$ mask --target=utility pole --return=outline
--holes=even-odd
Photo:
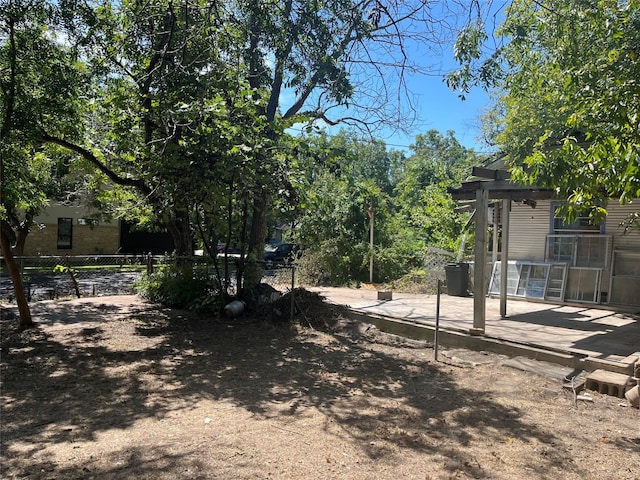
[[[370,220],[370,251],[369,274],[369,282],[373,284],[373,278],[374,256],[374,201],[373,196],[370,201],[368,212]]]

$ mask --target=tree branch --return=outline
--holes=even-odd
[[[94,153],[85,148],[70,142],[64,139],[52,136],[44,132],[41,137],[43,141],[61,146],[80,155],[88,161],[109,178],[113,183],[123,186],[133,187],[146,196],[151,194],[152,190],[140,179],[135,179],[123,177],[104,165]]]
[[[289,56],[298,33],[298,29],[296,25],[293,25],[291,30],[289,33],[289,39],[285,47],[276,51],[276,63],[274,71],[274,75],[273,84],[267,108],[267,118],[272,121],[275,117],[279,100],[284,76],[285,61]],[[292,5],[292,0],[287,0],[284,11],[284,17],[288,20],[291,13]]]
[[[299,98],[296,101],[287,111],[282,118],[286,119],[290,118],[297,114],[304,105],[309,96],[311,95],[316,87],[318,82],[320,79],[321,70],[319,68],[312,76],[307,83]],[[338,48],[334,51],[331,57],[335,60],[339,59],[344,53],[349,45],[352,41],[352,37],[350,35],[351,30],[353,30],[353,24],[352,27],[340,44]]]

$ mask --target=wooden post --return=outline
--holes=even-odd
[[[507,315],[507,296],[508,274],[508,265],[509,221],[511,201],[505,198],[502,202],[502,237],[501,248],[500,297],[500,312],[501,318],[505,318]]]
[[[437,278],[437,291],[436,314],[436,319],[434,335],[434,357],[435,361],[438,361],[439,338],[439,331],[440,311],[441,289],[441,280]]]
[[[487,248],[488,206],[488,190],[480,187],[476,192],[476,211],[474,273],[474,302],[473,327],[469,333],[479,335],[484,334],[485,329],[486,307],[486,289],[485,280],[486,276]]]
[[[370,200],[370,206],[368,212],[370,219],[370,251],[369,274],[369,282],[373,283],[374,254],[374,201],[373,196]]]
[[[492,248],[492,258],[491,256],[492,265],[499,261],[498,247],[499,243],[499,234],[500,218],[501,202],[494,202],[492,223],[493,225]]]

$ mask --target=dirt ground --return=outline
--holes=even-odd
[[[57,302],[39,302],[31,306],[40,327],[20,333],[12,312],[3,308],[1,367],[2,479],[482,479],[640,479],[640,410],[624,406],[626,401],[589,391],[593,401],[575,401],[573,392],[554,380],[501,365],[505,359],[490,355],[491,363],[464,367],[447,360],[436,362],[431,346],[386,335],[370,326],[349,321],[340,308],[325,304],[318,295],[307,292],[297,298],[301,312],[294,324],[255,314],[229,320],[164,309],[133,296],[104,297]]]

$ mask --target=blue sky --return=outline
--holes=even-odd
[[[489,108],[490,102],[489,94],[483,89],[478,87],[466,94],[463,101],[458,93],[449,88],[444,80],[445,72],[453,70],[457,67],[450,48],[444,48],[438,56],[429,56],[415,55],[425,63],[417,66],[432,74],[416,74],[404,77],[409,94],[413,99],[413,106],[416,111],[416,119],[406,133],[390,131],[375,132],[375,137],[387,142],[388,150],[406,150],[415,141],[415,137],[432,129],[438,130],[444,135],[449,130],[454,131],[456,139],[464,146],[482,153],[489,152],[490,148],[482,142],[480,116]],[[281,99],[281,108],[293,102],[295,97],[292,91],[285,90]],[[334,127],[326,127],[327,133],[336,132],[347,126],[340,124]],[[347,116],[357,114],[350,112],[342,107],[338,107],[337,112]],[[335,109],[329,117],[338,118]],[[300,129],[293,127],[293,133],[300,133]]]
[[[480,123],[480,116],[489,105],[489,95],[482,89],[478,87],[465,96],[465,100],[461,100],[456,92],[450,89],[440,77],[421,77],[411,79],[409,87],[416,96],[416,106],[418,110],[418,119],[410,134],[396,134],[385,140],[390,149],[400,149],[409,145],[413,142],[417,134],[424,133],[431,129],[435,129],[444,134],[449,130],[453,130],[458,141],[467,148],[473,148],[477,151],[482,152],[487,151],[488,147],[479,139],[481,134]]]
[[[377,133],[376,137],[386,142],[389,150],[408,150],[409,145],[414,143],[416,136],[432,129],[439,130],[443,135],[450,130],[454,131],[456,139],[465,147],[472,148],[481,153],[489,151],[489,147],[480,140],[481,132],[481,126],[480,116],[489,106],[489,94],[479,87],[465,95],[465,101],[460,98],[458,93],[448,87],[442,76],[415,76],[407,80],[407,85],[415,99],[414,106],[417,111],[416,120],[407,133],[389,131]],[[326,128],[329,133],[333,131],[338,132],[344,125]],[[286,101],[292,101],[293,96],[285,96]],[[300,133],[298,129],[293,127],[294,134]]]
[[[482,88],[475,88],[465,95],[465,100],[461,100],[458,93],[449,88],[444,80],[445,73],[460,68],[454,57],[454,38],[450,37],[447,42],[429,47],[411,40],[405,41],[403,45],[417,68],[429,73],[429,75],[419,74],[404,77],[407,88],[415,99],[414,105],[417,111],[417,118],[407,134],[399,133],[390,133],[387,138],[379,137],[387,143],[389,149],[405,149],[414,142],[416,135],[435,129],[444,134],[449,130],[454,131],[456,139],[465,147],[474,149],[478,152],[490,153],[492,149],[481,140],[481,115],[487,112],[490,105],[490,95]],[[503,21],[503,9],[505,4],[501,2],[485,1],[480,3],[488,29],[494,30],[499,23]],[[460,16],[455,16],[455,22],[465,20]]]
[[[450,89],[444,80],[444,74],[459,67],[454,57],[455,33],[444,29],[441,43],[437,38],[429,40],[429,31],[424,38],[421,31],[409,32],[402,43],[402,54],[384,44],[377,48],[374,43],[363,57],[364,61],[356,62],[354,70],[350,70],[350,79],[356,87],[353,103],[378,109],[384,115],[388,112],[390,122],[397,121],[392,103],[396,94],[403,99],[402,87],[406,87],[413,100],[412,105],[416,111],[416,118],[406,133],[387,130],[372,132],[376,137],[386,142],[389,149],[406,150],[414,142],[417,135],[435,129],[444,135],[448,131],[453,131],[457,140],[465,147],[472,148],[481,153],[489,153],[491,149],[481,139],[481,115],[489,109],[490,99],[488,93],[481,88],[476,88],[465,95],[465,100],[461,100],[458,93]],[[327,117],[335,120],[343,116],[363,119],[356,108],[338,107],[327,112]],[[494,22],[501,21],[499,13],[503,5],[494,6],[490,0],[482,7],[491,10],[484,14]],[[285,90],[281,98],[281,107],[294,102],[294,94]],[[451,28],[461,27],[464,18],[456,14]],[[327,133],[336,132],[342,128],[348,128],[345,124],[326,128]],[[375,68],[367,64],[367,59],[380,59]],[[317,97],[311,95],[308,105],[313,106]],[[409,60],[404,68],[400,68],[405,59]],[[376,91],[382,102],[377,104]],[[409,76],[411,71],[423,71]],[[400,110],[406,111],[406,106],[401,106]],[[374,122],[380,119],[376,115]],[[462,22],[456,27],[458,21]]]
[[[401,148],[410,145],[414,140],[417,134],[424,133],[431,129],[439,130],[443,135],[450,130],[454,131],[457,139],[462,145],[468,148],[473,148],[478,152],[489,152],[490,148],[481,140],[481,116],[490,108],[490,100],[489,93],[482,88],[476,87],[470,92],[465,94],[465,100],[460,99],[459,93],[449,88],[444,80],[445,74],[460,67],[455,60],[452,45],[443,45],[441,50],[437,53],[421,55],[419,50],[414,50],[415,55],[418,65],[428,71],[438,71],[443,73],[428,75],[415,75],[407,78],[407,87],[415,97],[415,106],[417,110],[417,119],[409,134],[394,134],[391,138],[385,139],[390,148]]]

